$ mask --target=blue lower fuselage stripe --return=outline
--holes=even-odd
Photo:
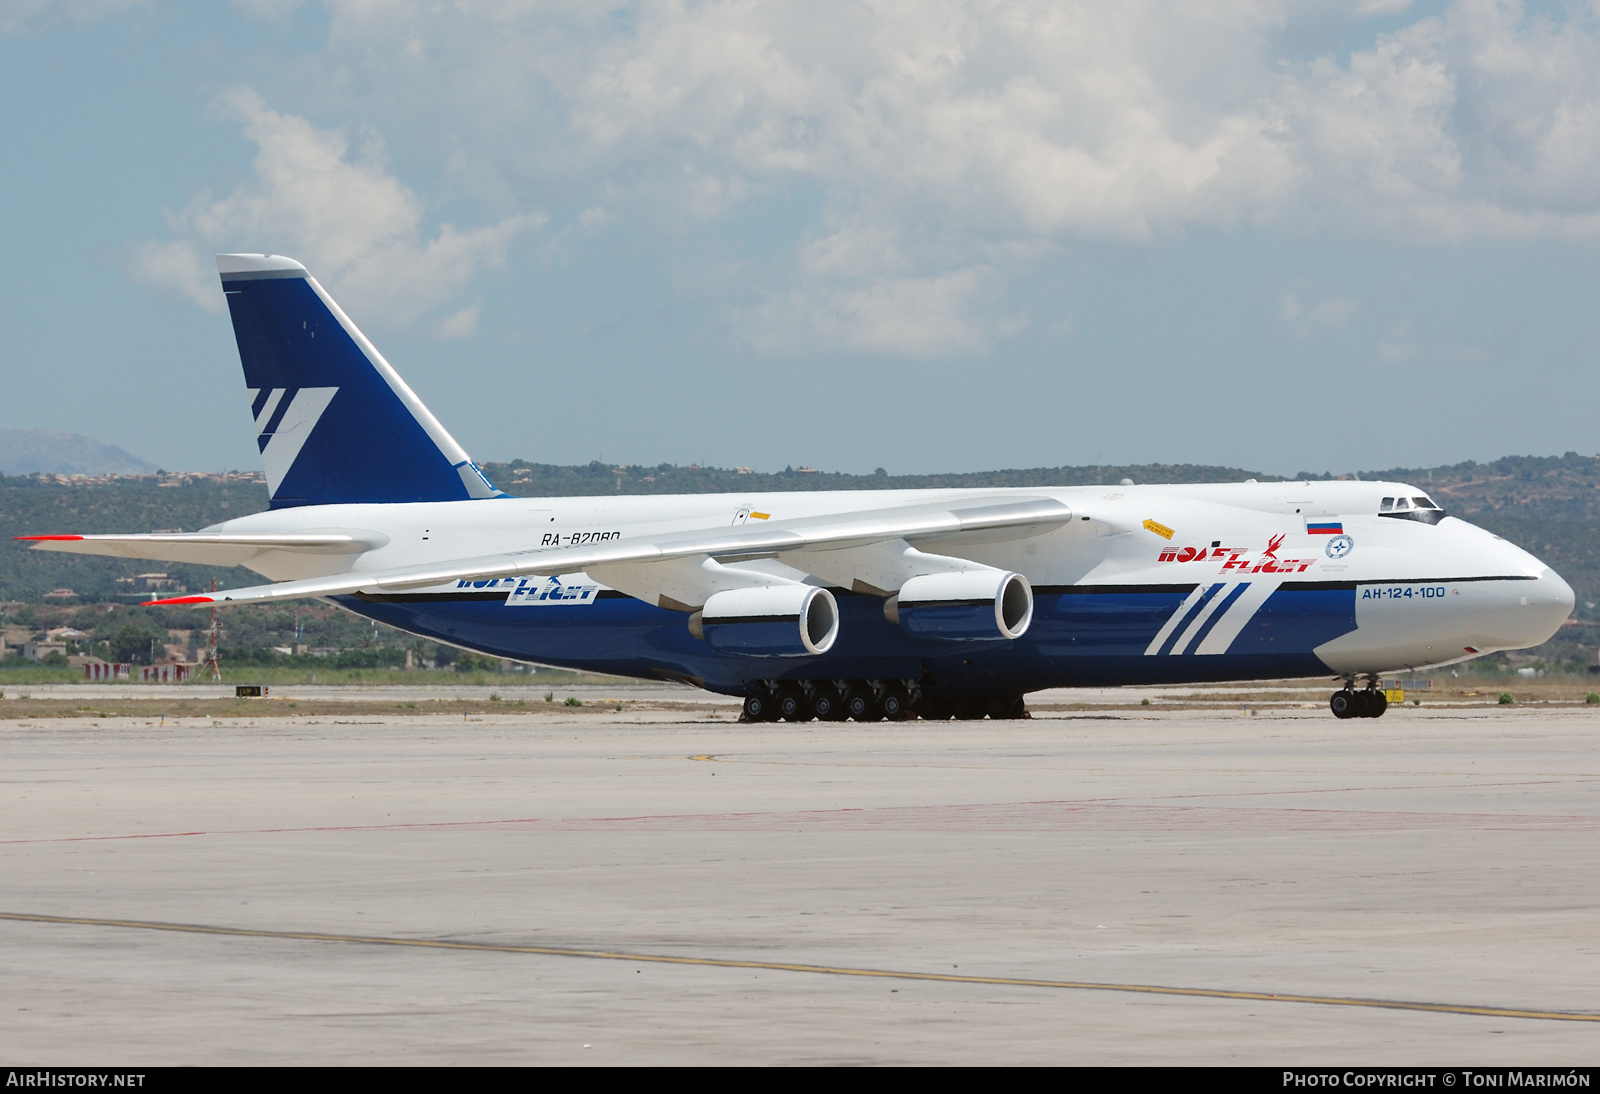
[[[1277,589],[1223,653],[1202,658],[1146,656],[1144,651],[1190,593],[1185,586],[1117,587],[1036,593],[1034,620],[1022,639],[984,644],[914,638],[884,618],[881,599],[835,590],[841,614],[839,638],[827,654],[795,657],[757,657],[717,651],[689,633],[686,614],[662,609],[633,598],[605,592],[583,603],[517,607],[496,591],[468,589],[460,593],[336,597],[348,609],[392,625],[496,656],[588,671],[694,681],[716,691],[739,695],[750,681],[766,679],[916,679],[957,692],[1027,691],[1053,687],[1247,679],[1328,674],[1328,668],[1313,652],[1316,647],[1355,628],[1355,589]],[[1223,586],[1210,586],[1173,632],[1180,636]],[[1230,605],[1219,604],[1215,619]]]
[[[1194,604],[1168,636],[1158,651],[1158,657],[1170,655],[1177,642],[1220,589],[1224,586],[1221,582],[1210,586]]]

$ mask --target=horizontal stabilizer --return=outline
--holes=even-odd
[[[1052,498],[989,495],[931,505],[891,508],[773,522],[761,527],[737,526],[654,537],[626,538],[594,546],[535,549],[387,570],[348,573],[227,591],[151,604],[262,601],[415,590],[459,581],[532,575],[547,576],[584,571],[589,567],[620,563],[647,564],[703,555],[721,562],[780,556],[793,551],[839,549],[899,538],[914,543],[949,545],[980,540],[1021,539],[1051,531],[1072,519],[1071,508]]]
[[[53,552],[226,566],[239,565],[266,551],[289,551],[308,554],[357,554],[383,546],[388,537],[372,532],[329,532],[319,533],[242,535],[206,533],[162,533],[138,535],[48,535],[15,537],[33,544],[32,549]]]

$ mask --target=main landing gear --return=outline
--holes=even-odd
[[[827,680],[782,682],[766,681],[755,683],[744,700],[741,722],[807,722],[812,720],[869,722],[911,720],[919,717],[934,720],[1012,719],[1029,717],[1022,695],[995,696],[949,700],[925,694],[916,681],[884,680]]]
[[[1366,689],[1356,690],[1353,679],[1348,681],[1345,688],[1335,693],[1330,700],[1330,709],[1337,718],[1343,719],[1360,717],[1375,718],[1380,717],[1387,711],[1388,703],[1386,694],[1377,688],[1375,679],[1369,679]]]
[[[754,685],[744,701],[741,721],[749,722],[807,722],[814,718],[825,721],[896,721],[915,717],[911,712],[917,695],[915,685],[900,681],[865,680],[861,681],[824,681],[764,682]]]

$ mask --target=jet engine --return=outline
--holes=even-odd
[[[922,575],[907,580],[896,595],[885,602],[885,616],[914,637],[966,641],[1014,639],[1023,636],[1032,620],[1033,596],[1029,583],[1021,574],[988,569]]]
[[[833,595],[823,588],[799,584],[782,584],[722,591],[709,596],[701,610],[690,616],[689,630],[719,651],[756,656],[800,656],[826,653],[833,645],[839,630],[839,611]]]

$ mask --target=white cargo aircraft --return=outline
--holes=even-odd
[[[1329,704],[1338,717],[1382,715],[1379,673],[1446,664],[1548,640],[1573,607],[1573,589],[1528,552],[1445,512],[1422,490],[1407,484],[1360,481],[523,499],[499,492],[302,264],[276,255],[221,255],[217,260],[238,343],[272,508],[187,534],[35,536],[36,549],[246,567],[276,583],[152,602],[162,604],[245,603],[319,597],[409,632],[495,656],[611,674],[682,681],[743,699],[748,720],[1020,717],[1027,692],[1047,688],[1326,676],[1344,680]]]

